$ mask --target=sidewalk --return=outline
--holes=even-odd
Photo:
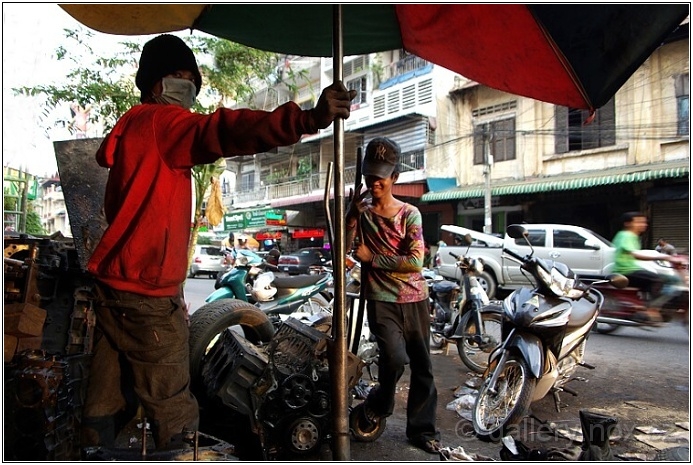
[[[455,448],[460,446],[471,456],[478,454],[479,458],[487,458],[491,460],[500,460],[499,452],[501,448],[500,444],[487,443],[480,441],[470,433],[471,423],[467,421],[455,411],[447,410],[446,406],[457,398],[453,395],[457,389],[473,377],[462,363],[454,346],[450,346],[450,351],[431,351],[438,396],[438,408],[437,425],[441,433],[441,441],[444,448]],[[406,401],[410,374],[407,368],[398,385],[395,412],[387,420],[386,430],[379,439],[371,443],[351,442],[350,454],[353,461],[442,461],[440,456],[427,453],[409,444],[405,435],[406,421]]]
[[[519,426],[518,439],[530,449],[549,451],[556,460],[566,460],[578,453],[583,440],[578,411],[587,410],[608,415],[618,419],[618,426],[610,437],[611,450],[615,460],[682,460],[689,461],[690,438],[688,409],[681,410],[665,407],[663,402],[624,402],[623,398],[612,399],[613,379],[587,374],[587,378],[572,383],[571,387],[580,393],[576,398],[563,392],[559,412],[551,394],[532,404],[532,413]],[[483,442],[475,437],[472,424],[455,411],[445,408],[456,399],[455,392],[469,380],[476,378],[462,363],[453,345],[449,351],[431,351],[438,394],[438,427],[441,433],[443,448],[461,448],[476,461],[500,461],[501,444]],[[361,443],[351,440],[350,455],[352,461],[441,461],[441,456],[429,454],[408,444],[405,433],[406,419],[406,395],[409,383],[408,369],[399,382],[395,412],[388,420],[386,430],[378,440],[372,443]]]

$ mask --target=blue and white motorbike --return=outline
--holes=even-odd
[[[581,282],[569,267],[562,263],[533,257],[533,251],[526,258],[508,249],[503,249],[504,253],[521,264],[521,268],[532,276],[536,284],[534,288],[524,287],[514,291],[503,302],[502,342],[489,356],[488,369],[474,405],[472,416],[474,429],[478,437],[485,440],[498,441],[511,432],[528,412],[531,404],[552,392],[558,410],[560,407],[559,392],[577,393],[566,386],[577,366],[595,368],[584,362],[585,345],[591,329],[596,323],[604,297],[593,285],[600,282],[609,282],[618,287],[626,284],[627,280],[621,275],[611,275],[604,281],[588,284]],[[511,238],[527,238],[527,231],[520,225],[510,225],[506,231]]]

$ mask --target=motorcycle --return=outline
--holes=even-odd
[[[462,275],[459,284],[444,279],[428,279],[431,308],[431,346],[435,348],[444,348],[450,343],[454,343],[462,361],[468,368],[477,373],[484,373],[488,363],[488,356],[500,342],[501,332],[501,308],[499,300],[492,303],[477,278],[483,270],[483,261],[467,256],[472,240],[468,234],[464,239],[468,247],[464,257],[451,252]]]
[[[650,296],[634,287],[626,287],[622,289],[616,289],[610,286],[598,285],[605,298],[595,329],[598,333],[609,334],[625,326],[647,329],[652,328],[659,324],[648,321],[644,321],[639,317],[642,311],[647,309]],[[690,291],[689,282],[689,266],[686,259],[671,265],[677,273],[674,278],[667,277],[661,294],[669,298],[659,308],[663,324],[679,319],[686,328],[689,322]],[[667,266],[669,262],[661,262],[660,265]]]
[[[534,249],[525,257],[504,248],[503,253],[521,264],[521,268],[534,278],[535,288],[518,288],[503,301],[502,343],[489,357],[489,366],[473,407],[472,420],[477,437],[484,440],[498,441],[514,428],[527,413],[531,404],[552,392],[556,407],[560,411],[560,392],[577,393],[566,386],[577,366],[595,368],[584,361],[586,342],[591,329],[595,324],[604,300],[603,294],[593,287],[596,283],[609,282],[616,287],[623,287],[627,281],[623,275],[611,275],[605,280],[589,284],[580,281],[568,266],[562,263],[533,257]],[[512,225],[507,228],[508,235],[515,239],[524,238],[531,249],[527,231],[520,225]]]
[[[230,259],[230,254],[225,255],[226,259],[229,264],[229,269],[224,273],[219,275],[215,281],[214,288],[217,290],[223,287],[229,288],[235,298],[248,301],[254,280],[264,269],[275,269],[273,265],[254,252],[248,249],[241,249],[236,251],[234,258]]]
[[[228,299],[235,299],[254,304],[269,316],[276,326],[290,315],[298,319],[312,316],[328,309],[333,296],[329,289],[333,286],[333,275],[325,269],[318,273],[305,276],[277,276],[272,272],[279,269],[250,250],[243,249],[238,251],[233,268],[218,278],[214,290],[205,300],[207,304]]]

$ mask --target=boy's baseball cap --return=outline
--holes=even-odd
[[[365,155],[362,165],[362,176],[374,176],[383,179],[389,178],[393,173],[398,172],[398,164],[401,152],[399,145],[394,141],[385,137],[378,137],[371,140],[367,146]]]

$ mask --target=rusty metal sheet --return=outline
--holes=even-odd
[[[88,260],[99,242],[107,226],[103,209],[104,197],[108,175],[108,170],[98,165],[95,159],[95,154],[101,143],[102,138],[89,138],[54,142],[54,147],[61,184],[76,250],[78,255],[80,266],[85,271]]]

